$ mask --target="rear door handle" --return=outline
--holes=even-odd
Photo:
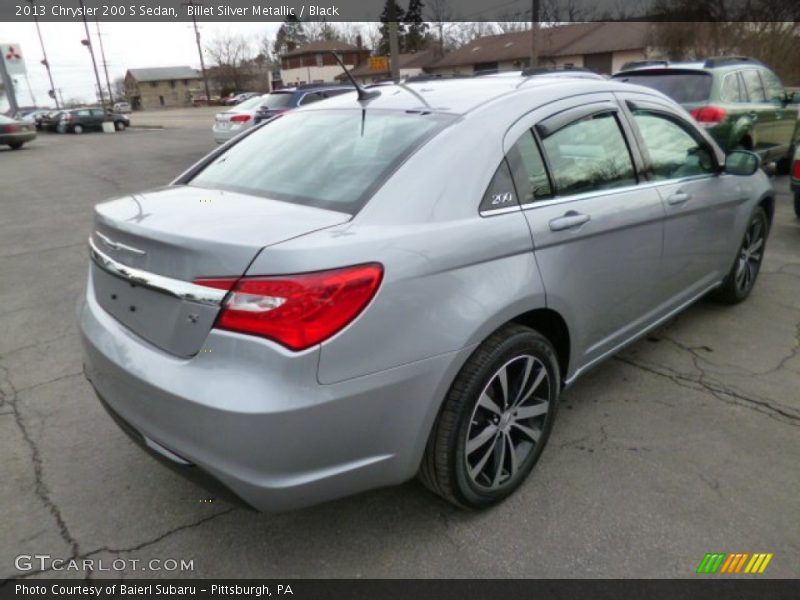
[[[583,214],[573,211],[569,211],[562,216],[549,221],[549,227],[551,231],[560,231],[578,227],[590,221],[591,217],[589,215]]]
[[[676,191],[667,198],[668,204],[673,205],[679,205],[684,203],[691,199],[692,195],[682,191]]]

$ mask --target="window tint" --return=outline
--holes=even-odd
[[[274,92],[267,95],[267,97],[262,99],[262,107],[271,109],[287,107],[291,105],[293,94],[292,92]]]
[[[633,166],[628,148],[615,116],[611,113],[603,113],[579,120],[557,131],[543,140],[544,150],[549,160],[557,193],[563,195],[630,185],[636,183]]]
[[[90,115],[90,114],[89,110],[79,110],[75,113],[79,116],[85,117]]]
[[[720,98],[723,102],[738,103],[745,101],[741,92],[737,73],[730,73],[724,77],[722,83],[720,91]]]
[[[768,101],[782,103],[785,97],[785,91],[781,82],[775,74],[769,71],[763,70],[761,72],[761,76],[765,87],[766,95]]]
[[[649,87],[660,91],[679,103],[703,102],[709,100],[712,84],[712,78],[709,73],[685,71],[683,72],[659,72],[629,73],[617,78],[630,83]]]
[[[634,119],[640,131],[651,161],[651,173],[654,179],[658,180],[678,178],[710,173],[714,172],[714,162],[710,151],[700,143],[682,127],[672,120],[662,115],[645,111],[634,111]]]
[[[509,152],[508,156],[519,197],[520,204],[527,204],[539,199],[550,196],[552,192],[543,160],[531,130],[521,136]]]
[[[325,97],[322,92],[314,92],[306,94],[300,101],[299,104],[301,105],[305,105],[313,103],[321,100]]]
[[[91,112],[92,116],[97,117],[104,117],[106,112],[102,109],[92,109]]]
[[[757,71],[753,69],[742,71],[742,74],[745,86],[750,102],[766,102],[766,97],[764,87]]]
[[[190,181],[189,185],[224,189],[307,205],[354,213],[361,207],[387,175],[403,160],[453,118],[442,115],[418,115],[375,109],[364,116],[360,110],[325,110],[288,112],[230,147],[219,155]]]
[[[485,193],[479,208],[480,211],[487,211],[516,206],[517,202],[516,194],[509,167],[507,161],[504,159],[499,166],[492,179]]]

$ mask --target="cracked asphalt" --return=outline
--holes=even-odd
[[[19,152],[0,150],[0,492],[0,577],[464,577],[691,577],[706,552],[774,552],[766,577],[800,576],[800,222],[794,218],[786,178],[776,179],[777,211],[760,278],[749,301],[731,308],[704,301],[584,377],[566,394],[550,443],[535,471],[519,492],[496,509],[481,514],[455,510],[414,482],[291,513],[267,516],[209,499],[209,494],[162,467],[132,444],[103,411],[83,377],[74,309],[85,280],[92,205],[102,199],[166,183],[212,147],[210,131],[206,126],[108,135],[43,136]],[[15,570],[14,557],[25,554],[96,560],[174,558],[194,561],[193,572],[141,571],[131,567],[120,572]]]

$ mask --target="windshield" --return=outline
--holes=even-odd
[[[355,214],[391,171],[453,117],[433,114],[410,114],[398,111],[314,110],[287,113],[245,137],[219,156],[190,181],[189,185],[224,189]]]
[[[257,108],[262,102],[262,96],[257,96],[246,100],[236,105],[233,110],[250,109]]]
[[[683,104],[702,102],[709,100],[712,84],[712,78],[710,74],[702,72],[685,72],[662,72],[658,73],[648,72],[626,74],[617,78],[623,81],[648,87],[655,89],[667,95],[677,102]]]
[[[262,103],[262,108],[272,109],[277,108],[282,108],[290,106],[293,94],[293,92],[276,92],[268,94],[266,97],[259,98]]]

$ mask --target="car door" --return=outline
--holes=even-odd
[[[626,115],[635,129],[637,141],[646,164],[647,175],[656,187],[663,200],[666,214],[664,225],[664,249],[662,265],[663,276],[658,286],[668,309],[691,301],[721,280],[730,268],[739,238],[735,232],[737,206],[747,198],[746,182],[721,172],[721,155],[697,128],[675,108],[656,99],[647,99],[631,94],[620,94],[626,101]]]
[[[627,140],[627,127],[620,119],[618,106],[610,94],[595,94],[577,107],[572,99],[549,105],[530,125],[532,129],[509,131],[516,137],[508,155],[521,204],[532,234],[535,256],[546,291],[548,306],[565,316],[570,325],[571,344],[579,370],[598,360],[638,333],[656,318],[653,310],[658,301],[653,289],[659,278],[664,210],[656,189],[640,183],[635,165],[636,158]]]
[[[774,158],[784,157],[788,152],[793,139],[798,117],[798,106],[788,103],[785,89],[777,75],[766,69],[762,69],[760,72],[767,100],[770,105],[774,115],[773,128],[771,135],[775,152]]]
[[[106,117],[106,112],[102,109],[91,109],[91,119],[90,126],[95,129],[102,129],[102,124]]]
[[[772,106],[767,102],[766,91],[762,80],[756,68],[742,70],[741,74],[747,96],[747,101],[745,108],[749,117],[753,123],[753,149],[765,158],[771,157],[777,141],[775,130],[776,117]]]

